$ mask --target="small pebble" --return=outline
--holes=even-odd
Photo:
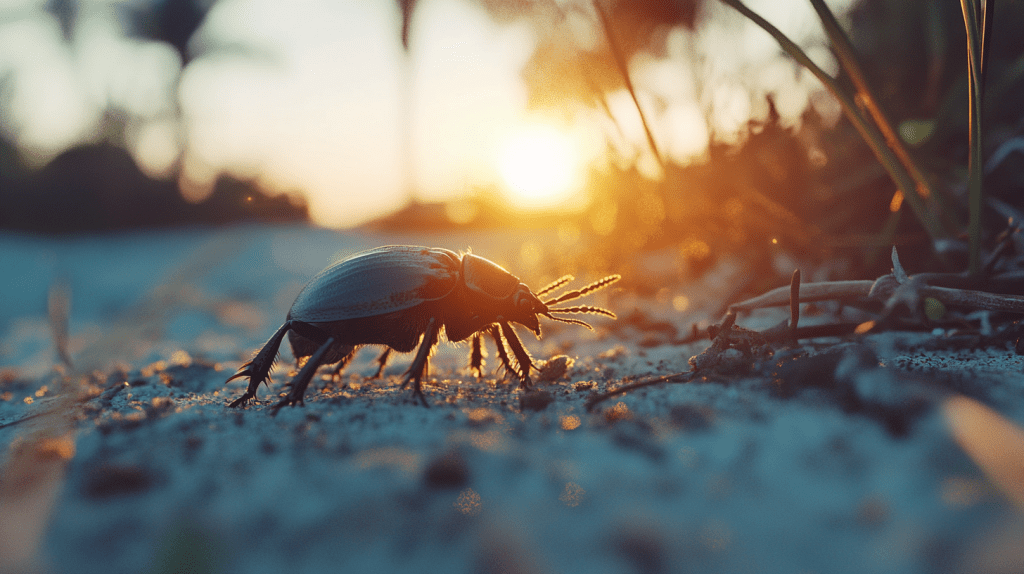
[[[572,358],[565,355],[557,355],[544,363],[539,369],[535,382],[540,383],[551,383],[559,380],[565,375],[569,368],[572,368],[575,362]]]
[[[452,450],[435,457],[426,467],[424,471],[424,481],[430,487],[442,489],[460,489],[469,484],[469,473],[468,466],[462,454],[457,451]]]
[[[533,390],[522,393],[520,397],[520,411],[541,411],[545,409],[554,401],[554,397],[550,392],[542,390]]]
[[[697,431],[708,430],[713,426],[714,420],[714,411],[708,407],[690,404],[679,404],[671,407],[669,414],[672,425],[680,429],[688,431]]]
[[[87,498],[102,499],[141,493],[149,490],[155,481],[154,477],[151,471],[144,467],[136,465],[112,464],[102,464],[93,468],[86,477],[84,487],[84,493]]]

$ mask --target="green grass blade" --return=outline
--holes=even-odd
[[[969,73],[969,134],[968,189],[970,220],[968,226],[970,240],[969,271],[972,276],[978,275],[981,269],[980,254],[981,211],[983,194],[982,181],[983,172],[982,141],[982,58],[985,29],[979,12],[984,13],[977,0],[961,0],[967,35],[968,44],[967,49]]]
[[[915,183],[915,188],[920,197],[926,202],[930,198],[940,199],[929,180],[909,153],[901,138],[897,136],[891,122],[879,105],[879,99],[864,76],[851,40],[823,0],[810,0],[830,41],[833,50],[857,91],[857,102],[863,105],[881,132],[887,145],[895,154]],[[948,217],[947,209],[942,209],[946,202],[942,201],[939,206]],[[956,232],[955,226],[947,231]]]

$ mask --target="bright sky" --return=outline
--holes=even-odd
[[[408,61],[400,46],[397,2],[354,0],[219,0],[190,45],[197,57],[173,83],[182,63],[169,46],[128,38],[116,11],[127,3],[115,0],[81,0],[72,51],[65,48],[57,22],[41,8],[45,0],[0,0],[0,78],[10,78],[0,85],[0,129],[11,135],[38,164],[76,143],[95,140],[105,106],[117,106],[135,117],[125,136],[141,167],[153,175],[167,174],[181,156],[186,193],[202,198],[219,172],[255,177],[277,190],[304,191],[319,224],[350,226],[401,206],[408,198],[410,177],[421,200],[465,195],[473,186],[500,184],[519,205],[545,207],[569,202],[584,203],[581,169],[601,155],[607,140],[626,157],[638,157],[641,169],[654,170],[634,103],[624,91],[608,97],[619,126],[596,114],[578,114],[570,124],[528,112],[520,72],[536,41],[526,23],[496,25],[478,5],[466,0],[419,0]],[[629,66],[661,147],[680,162],[703,152],[710,122],[721,137],[736,131],[753,115],[764,116],[763,92],[775,91],[784,121],[795,122],[811,94],[820,89],[815,79],[778,55],[778,48],[770,38],[715,1],[708,7],[723,14],[691,38],[681,32],[671,34],[667,61],[634,60]],[[801,0],[760,0],[747,3],[801,43],[824,68],[835,70],[808,2]],[[694,47],[717,56],[695,71],[689,55]],[[698,103],[692,80],[697,77],[711,86]],[[826,115],[839,113],[826,97],[813,99]],[[852,0],[829,3],[839,13]],[[178,105],[185,123],[175,122]],[[408,141],[402,126],[412,125]]]

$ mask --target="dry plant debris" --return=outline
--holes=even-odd
[[[627,384],[603,393],[593,395],[587,402],[588,410],[603,401],[636,389],[667,383],[687,383],[699,377],[707,377],[726,360],[726,350],[737,349],[747,358],[771,358],[775,349],[794,344],[801,340],[864,334],[886,330],[924,330],[945,324],[968,325],[968,317],[977,317],[981,324],[980,331],[991,331],[991,320],[986,312],[1024,313],[1024,296],[994,293],[969,287],[990,284],[1024,286],[1024,276],[1016,270],[996,275],[991,272],[1014,249],[1010,238],[1020,230],[1012,227],[983,266],[988,277],[975,278],[965,274],[929,273],[908,275],[899,260],[896,246],[892,250],[892,271],[874,280],[835,281],[801,284],[800,270],[794,271],[790,286],[778,288],[730,306],[722,323],[708,327],[706,332],[713,343],[703,352],[689,359],[690,371],[659,376]],[[844,322],[804,327],[799,327],[800,303],[834,301],[847,305],[882,307],[875,318],[857,323]],[[790,317],[770,328],[758,332],[735,325],[738,313],[786,304],[790,305]],[[909,312],[910,318],[899,316],[901,309]],[[953,309],[961,310],[955,315]]]

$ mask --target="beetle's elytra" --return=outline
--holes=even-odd
[[[502,365],[528,389],[533,362],[511,324],[523,325],[540,337],[539,317],[592,328],[587,323],[555,314],[593,314],[616,317],[610,310],[592,306],[553,307],[558,304],[574,300],[615,283],[620,277],[613,274],[582,288],[551,295],[574,279],[567,275],[534,293],[514,275],[489,260],[469,253],[461,254],[442,248],[411,246],[385,246],[359,253],[325,268],[304,287],[291,307],[286,320],[251,361],[243,365],[228,381],[247,376],[250,382],[244,394],[229,404],[233,408],[255,400],[259,385],[269,381],[269,372],[286,333],[297,361],[309,357],[291,383],[289,393],[273,407],[273,413],[283,406],[301,403],[307,386],[320,366],[336,363],[338,373],[352,357],[355,349],[363,345],[382,345],[387,347],[379,360],[381,373],[392,350],[407,353],[419,346],[401,386],[413,383],[415,397],[426,406],[420,383],[428,368],[429,356],[442,331],[451,343],[471,338],[470,367],[479,378],[483,367],[482,337],[489,334],[494,339]],[[542,302],[544,294],[552,297]]]

